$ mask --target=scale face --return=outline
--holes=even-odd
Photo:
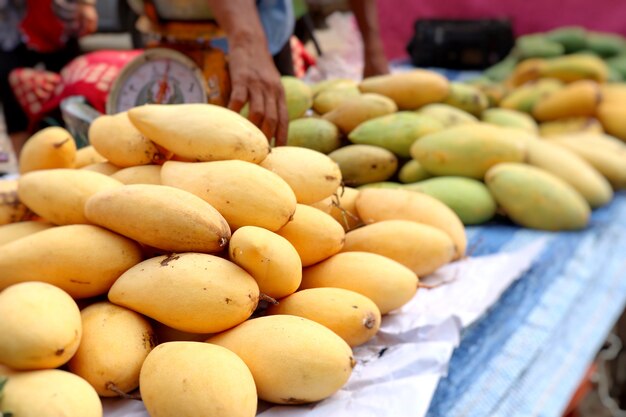
[[[112,85],[108,98],[106,108],[107,114],[119,113],[144,104],[170,104],[193,103],[207,103],[207,85],[204,77],[200,69],[193,61],[183,54],[171,49],[155,48],[147,50],[127,64]]]

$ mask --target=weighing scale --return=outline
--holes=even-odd
[[[230,85],[226,57],[223,51],[213,46],[212,40],[224,38],[225,34],[217,26],[203,0],[182,0],[174,7],[169,0],[143,0],[144,13],[138,21],[138,29],[150,37],[146,51],[127,64],[113,84],[107,100],[106,113],[112,114],[124,111],[136,106],[155,103],[159,104],[208,103],[226,106],[230,91]]]

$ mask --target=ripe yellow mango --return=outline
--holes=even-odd
[[[590,164],[575,153],[565,148],[544,140],[538,141],[534,140],[527,143],[528,149],[527,163],[551,173],[569,184],[573,187],[582,195],[592,208],[596,208],[604,205],[610,202],[613,197],[613,191],[609,182]]]
[[[488,171],[485,181],[496,201],[509,218],[521,226],[545,230],[567,230],[584,228],[588,223],[590,212],[589,206],[582,196],[569,184],[557,177],[542,169],[523,164],[504,163],[497,165]]]
[[[82,329],[79,310],[75,301],[63,290],[47,283],[33,281],[16,284],[4,289],[0,294],[0,331],[0,362],[14,369],[27,370],[59,367],[67,362],[77,350],[81,339]]]
[[[445,232],[454,241],[455,251],[454,259],[458,259],[464,256],[467,244],[464,226],[457,214],[443,203],[431,196],[421,193],[416,193],[408,190],[388,189],[368,189],[361,190],[356,202],[356,207],[360,217],[365,223],[372,223],[384,220],[409,220],[433,226]]]
[[[45,128],[36,133],[27,140],[22,149],[19,158],[19,170],[22,174],[28,172],[41,169],[64,168],[73,168],[76,152],[76,144],[71,134],[63,128],[54,126]]]
[[[276,231],[287,223],[293,216],[296,206],[296,197],[291,187],[278,175],[255,164],[239,161],[222,161],[203,163],[189,163],[169,161],[162,166],[161,179],[163,184],[183,189],[196,195],[208,202],[220,212],[233,230],[243,226],[250,225],[262,227],[272,231]]]
[[[445,77],[435,72],[427,70],[417,69],[412,71],[371,77],[365,79],[359,84],[359,88],[362,93],[377,93],[391,98],[397,105],[400,110],[414,110],[426,104],[439,102],[445,99],[449,92],[449,82]]]
[[[355,364],[350,347],[343,339],[324,326],[308,319],[289,315],[275,315],[262,317],[249,320],[232,329],[210,338],[207,342],[227,348],[239,356],[250,369],[256,385],[259,398],[271,402],[281,404],[301,404],[318,401],[330,396],[342,387],[347,381]]]
[[[326,155],[310,149],[290,146],[281,146],[274,149],[259,165],[279,175],[293,190],[299,203],[310,204],[332,195],[340,184],[342,179],[341,172],[338,165]]]
[[[319,323],[332,330],[352,347],[360,345],[374,337],[380,327],[381,315],[379,308],[372,300],[356,292],[340,288],[312,288],[299,291],[280,300],[279,304],[270,306],[266,312],[270,315],[283,314],[303,317]]]
[[[382,95],[373,93],[367,93],[349,99],[344,101],[328,113],[324,114],[323,118],[337,125],[343,133],[348,134],[360,124],[368,120],[397,112],[398,108],[394,101]]]
[[[590,117],[576,117],[572,118],[559,119],[552,121],[544,122],[539,125],[539,133],[541,137],[555,136],[574,133],[604,133],[603,125],[596,118]]]
[[[74,298],[88,298],[106,293],[115,280],[126,270],[142,260],[141,250],[138,244],[129,239],[97,226],[87,225],[70,225],[54,227],[16,240],[0,247],[0,290],[16,283],[28,281],[44,281],[59,287],[67,292]]]
[[[427,275],[453,260],[455,256],[455,247],[449,236],[441,230],[429,225],[407,220],[384,220],[347,232],[344,246],[341,252],[369,252],[385,256],[402,264],[419,276]]]
[[[288,132],[287,145],[301,147],[311,149],[326,154],[336,149],[341,145],[340,134],[338,128],[332,123],[323,119],[310,117],[293,120],[289,123]]]
[[[334,110],[346,102],[359,96],[361,94],[357,86],[342,86],[340,87],[330,88],[320,92],[314,96],[312,106],[314,111],[318,114],[324,115]]]
[[[353,251],[339,253],[317,264],[303,270],[303,278],[300,291],[312,288],[340,288],[356,292],[372,300],[380,310],[381,314],[385,314],[400,307],[409,301],[416,293],[418,286],[418,277],[413,271],[400,263],[389,258],[375,253]]]
[[[296,291],[300,284],[302,273],[302,265],[299,254],[290,242],[283,237],[266,229],[254,226],[244,226],[233,233],[229,246],[229,259],[249,273],[257,282],[260,292],[276,299],[284,297]]]
[[[626,115],[625,104],[626,106],[626,101],[619,103],[604,103],[599,106],[597,112],[597,116],[605,131],[609,134],[626,142],[626,127],[624,127],[624,122]]]
[[[18,193],[19,199],[38,215],[45,220],[58,225],[83,224],[91,223],[85,216],[84,209],[87,199],[98,192],[121,187],[122,183],[106,175],[91,171],[70,169],[51,169],[49,170],[39,170],[28,173],[20,177],[18,181]]]
[[[178,252],[192,251],[209,253],[218,252],[227,246],[230,235],[230,229],[225,219],[213,206],[190,192],[169,186],[145,184],[132,184],[98,192],[88,199],[85,205],[85,216],[92,222],[142,243],[162,250]]]
[[[124,184],[130,185],[131,184],[146,184],[161,185],[161,165],[141,165],[139,166],[135,166],[122,169],[112,174],[110,176]]]
[[[334,89],[339,89],[347,87],[358,86],[357,82],[351,79],[345,78],[334,78],[325,80],[316,83],[311,86],[311,90],[314,96],[325,90]]]
[[[449,127],[462,124],[473,123],[477,123],[478,121],[477,117],[466,111],[452,105],[443,103],[433,103],[421,107],[418,111],[419,114],[424,114],[437,120],[441,123],[443,127]]]
[[[154,334],[150,323],[142,316],[135,312],[108,302],[98,302],[83,309],[80,313],[83,333],[79,348],[68,364],[70,371],[80,376],[92,385],[99,395],[105,397],[112,397],[117,396],[121,393],[127,393],[137,388],[139,384],[139,373],[144,360],[156,344]]]
[[[303,266],[311,265],[329,257],[340,251],[343,245],[345,236],[345,232],[341,225],[334,220],[333,217],[316,208],[301,204],[298,204],[292,220],[276,232],[278,234],[288,240],[294,247],[297,251],[301,259]]]
[[[88,134],[90,143],[100,155],[113,164],[120,167],[128,167],[140,165],[145,165],[162,161],[166,158],[151,140],[145,136],[131,123],[127,112],[122,112],[114,115],[102,115],[95,119],[90,125]]]
[[[259,296],[259,289],[254,278],[241,268],[228,260],[212,255],[197,253],[183,253],[156,257],[139,263],[122,274],[110,289],[108,297],[111,302],[138,312],[176,329],[194,333],[210,333],[222,331],[237,325],[247,319],[256,308]]]
[[[398,180],[402,183],[408,184],[413,183],[427,179],[432,177],[417,160],[412,159],[403,164],[398,173]]]
[[[514,140],[503,134],[501,128],[485,124],[473,124],[453,127],[421,137],[411,146],[410,153],[424,168],[432,174],[442,176],[446,175],[463,176],[482,180],[486,171],[492,166],[500,162],[522,162],[525,156],[525,149],[524,144]]]
[[[355,144],[342,147],[332,152],[328,156],[337,163],[341,171],[341,175],[345,184],[351,186],[356,186],[369,183],[384,181],[391,177],[397,171],[398,159],[391,151],[377,146],[361,144]]]
[[[564,84],[559,80],[551,78],[545,78],[531,81],[517,87],[506,94],[500,103],[500,108],[512,109],[527,113],[531,112],[536,102],[549,95],[563,88]]]
[[[420,138],[431,133],[440,131],[444,128],[439,121],[428,116],[412,112],[405,111],[392,114],[371,119],[361,124],[348,135],[349,140],[356,144],[365,144],[377,146],[387,149],[401,157],[410,157],[410,149],[412,144]]]
[[[361,221],[356,210],[356,200],[359,194],[359,190],[349,187],[340,187],[333,198],[333,204],[329,213],[335,220],[341,224],[345,231],[351,230],[361,223]]]
[[[19,200],[18,193],[18,180],[0,180],[0,225],[4,225],[12,223],[26,221],[32,219],[35,215]]]
[[[291,76],[281,76],[281,82],[284,90],[289,120],[293,120],[303,116],[311,107],[313,103],[313,94],[310,87],[298,78]]]
[[[136,107],[128,111],[128,115],[131,121],[141,133],[152,141],[177,155],[197,161],[209,161],[237,159],[257,163],[264,159],[269,151],[269,144],[263,133],[251,122],[237,113],[220,106],[208,104],[190,104],[158,105],[154,104]]]
[[[91,385],[77,375],[59,369],[47,369],[10,375],[2,391],[3,395],[0,399],[0,412],[9,415],[24,417],[61,416],[68,417],[103,417],[102,402]]]
[[[54,227],[52,224],[39,221],[22,221],[24,222],[12,223],[4,225],[0,225],[0,246],[18,239],[40,231]]]
[[[170,342],[159,345],[148,355],[141,369],[140,380],[142,399],[148,412],[152,416],[198,417],[202,416],[221,417],[254,417],[257,409],[257,395],[253,377],[243,361],[229,350],[219,346],[198,342]]]
[[[599,84],[591,80],[580,80],[567,85],[561,89],[546,96],[538,101],[532,108],[532,115],[539,121],[545,121],[571,117],[589,117],[594,116],[602,98],[601,95]]]
[[[82,167],[81,170],[85,170],[97,172],[106,175],[111,175],[115,173],[121,169],[121,168],[107,161],[101,162],[88,165]]]
[[[491,108],[484,111],[481,115],[483,122],[500,126],[521,129],[535,135],[538,134],[538,126],[534,119],[528,114],[518,110],[502,108]]]
[[[94,164],[106,161],[106,158],[99,154],[93,146],[89,145],[79,149],[77,149],[74,162],[74,168],[77,169],[82,168],[88,165]]]
[[[476,116],[481,115],[483,111],[487,109],[489,105],[489,101],[486,95],[476,86],[459,82],[451,82],[448,94],[442,102]]]

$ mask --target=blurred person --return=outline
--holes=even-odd
[[[9,81],[9,74],[13,69],[43,65],[47,71],[60,72],[64,66],[81,53],[78,41],[79,37],[96,32],[98,19],[94,0],[0,0],[0,100],[2,104],[6,126],[15,152],[18,154],[29,135],[28,128],[28,119],[18,102]]]

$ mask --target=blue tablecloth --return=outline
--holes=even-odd
[[[621,192],[609,206],[595,211],[589,227],[585,231],[552,233],[522,229],[508,224],[493,224],[468,229],[472,255],[483,255],[520,248],[538,238],[548,236],[550,240],[529,271],[506,291],[495,305],[477,322],[464,332],[461,343],[452,357],[447,377],[441,380],[430,406],[428,417],[497,417],[560,416],[591,362],[626,305],[626,193]]]

